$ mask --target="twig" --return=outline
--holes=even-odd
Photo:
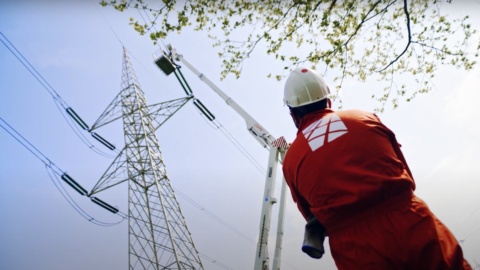
[[[410,17],[408,10],[408,5],[407,0],[404,0],[404,9],[407,20],[408,38],[408,42],[404,50],[401,54],[397,56],[395,60],[391,61],[386,67],[379,71],[377,72],[382,72],[388,68],[400,58],[405,54],[409,47],[412,42],[411,39]]]
[[[452,53],[448,51],[442,50],[444,49],[439,49],[435,47],[421,43],[417,41],[411,41],[411,43],[413,43],[421,45],[421,46],[430,48],[444,53],[449,55],[456,56],[461,56],[464,54],[460,53]]]

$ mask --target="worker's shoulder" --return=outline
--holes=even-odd
[[[350,109],[352,110],[348,110],[340,111],[336,112],[339,117],[343,119],[345,118],[348,119],[355,119],[362,120],[360,119],[378,120],[378,117],[374,114],[373,113],[357,109]]]

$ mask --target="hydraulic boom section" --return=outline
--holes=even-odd
[[[166,46],[170,53],[167,54],[161,50],[159,54],[153,56],[155,64],[167,75],[174,73],[187,94],[193,96],[190,88],[180,70],[181,66],[176,64],[176,61],[180,62],[189,69],[213,90],[232,108],[245,120],[249,132],[264,148],[268,148],[270,153],[267,167],[267,171],[264,190],[264,194],[262,198],[262,206],[259,229],[259,235],[255,257],[254,270],[266,270],[270,269],[270,263],[268,251],[268,242],[273,204],[277,203],[277,199],[273,197],[274,193],[277,167],[278,163],[283,159],[288,148],[288,145],[283,137],[277,139],[272,135],[257,121],[202,73],[194,67],[180,54],[170,44]],[[278,217],[278,221],[276,243],[272,270],[280,270],[282,244],[284,225],[286,194],[287,189],[285,180],[283,177],[280,199],[280,207]],[[198,103],[194,103],[204,114],[210,121],[214,121],[214,117],[198,100]],[[178,70],[185,84],[183,84],[176,72]]]
[[[247,128],[251,135],[265,148],[270,147],[271,143],[277,139],[273,136],[257,121],[241,107],[231,98],[212,82],[202,73],[200,72],[187,61],[183,56],[184,55],[178,53],[169,43],[166,48],[170,51],[170,55],[168,56],[162,51],[160,56],[158,58],[154,56],[155,62],[160,69],[166,74],[172,73],[171,68],[167,61],[169,61],[176,69],[180,66],[176,66],[172,60],[179,61],[189,69],[211,88],[213,90],[231,107],[246,121]],[[165,65],[169,69],[164,70]]]

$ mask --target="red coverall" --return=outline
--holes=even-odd
[[[451,232],[430,211],[426,203],[414,195],[415,183],[393,132],[381,123],[376,115],[358,110],[335,112],[329,108],[306,115],[299,125],[297,137],[289,149],[283,163],[283,171],[294,200],[306,220],[311,212],[327,230],[332,255],[339,270],[363,269],[374,270],[406,269],[413,270],[473,269],[464,259],[461,248]]]

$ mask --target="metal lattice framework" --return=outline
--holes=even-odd
[[[177,111],[192,98],[188,97],[148,106],[144,95],[125,48],[124,47],[122,78],[122,90],[102,114],[90,130],[93,130],[119,119],[123,119],[125,146],[95,186],[90,194],[94,194],[124,182],[128,180],[129,208],[128,214],[129,224],[129,269],[183,270],[204,269],[200,258],[168,177],[155,131]]]

